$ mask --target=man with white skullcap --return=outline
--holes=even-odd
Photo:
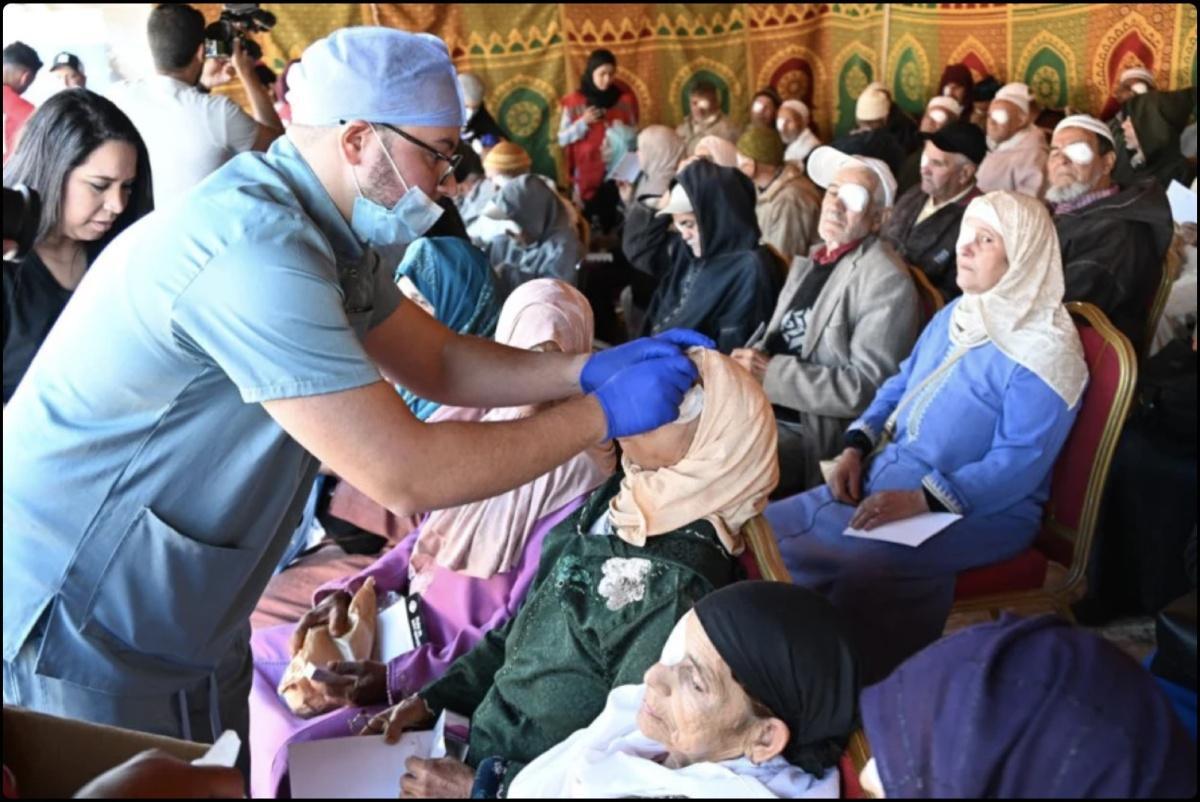
[[[454,152],[463,118],[463,98],[445,43],[435,37],[377,27],[342,28],[308,47],[289,77],[293,124],[266,152],[237,155],[176,204],[146,217],[110,244],[92,267],[5,410],[3,489],[5,701],[55,714],[206,742],[233,728],[246,744],[251,666],[248,618],[296,527],[320,463],[402,517],[489,497],[529,481],[601,441],[651,430],[672,420],[697,373],[681,348],[709,342],[689,332],[667,333],[588,357],[517,350],[451,332],[401,296],[391,277],[407,245],[424,234],[443,212],[434,199],[453,188]],[[567,400],[520,422],[423,425],[394,390],[397,383],[440,403],[488,408]]]
[[[1154,74],[1143,66],[1128,68],[1121,73],[1118,84],[1114,89],[1113,94],[1117,103],[1122,105],[1135,95],[1157,90],[1156,80]]]
[[[800,99],[790,99],[783,102],[776,117],[776,127],[786,146],[784,157],[785,161],[802,166],[807,157],[821,142],[811,128],[811,114],[807,105]]]
[[[730,355],[760,381],[775,408],[781,479],[774,497],[783,498],[822,482],[819,460],[837,452],[845,427],[869,405],[881,383],[897,372],[900,361],[908,355],[919,331],[919,306],[913,283],[899,254],[878,236],[896,198],[896,184],[888,165],[875,158],[847,155],[830,146],[821,146],[808,157],[807,172],[815,184],[826,189],[817,228],[821,243],[806,256],[795,257],[765,334]]]
[[[1002,190],[1019,192],[1034,197],[1041,197],[1045,188],[1045,165],[1048,152],[1045,133],[1034,124],[1031,109],[1032,96],[1027,85],[1023,83],[1008,83],[997,92],[989,107],[987,123],[987,142],[989,153],[980,166],[977,177],[978,186],[983,193]]]
[[[1171,213],[1164,189],[1151,177],[1122,188],[1111,178],[1117,159],[1114,140],[1107,126],[1095,117],[1081,114],[1066,117],[1054,130],[1047,166],[1046,200],[1051,203],[1062,253],[1066,301],[1086,301],[1098,306],[1140,351],[1143,341],[1150,304],[1162,274],[1162,263],[1174,232]]]

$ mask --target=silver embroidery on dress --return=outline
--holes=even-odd
[[[598,592],[606,601],[607,608],[614,612],[633,602],[641,601],[645,597],[646,580],[653,565],[649,560],[642,558],[611,558],[602,565],[603,576],[598,587]]]

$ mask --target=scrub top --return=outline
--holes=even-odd
[[[269,416],[260,402],[348,390],[382,380],[361,343],[367,331],[397,309],[401,296],[374,251],[361,246],[310,168],[286,136],[264,153],[240,154],[173,206],[145,217],[116,239],[93,264],[4,411],[3,484],[4,661],[11,662],[39,622],[43,622],[36,673],[112,694],[175,692],[211,674],[218,661],[249,633],[248,617],[298,523],[318,462]]]

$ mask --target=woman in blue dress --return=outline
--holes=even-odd
[[[766,512],[794,581],[824,594],[851,619],[864,663],[866,684],[882,678],[902,660],[939,637],[951,607],[957,572],[1011,558],[1030,546],[1038,530],[1055,460],[1072,426],[1088,376],[1078,333],[1062,303],[1064,285],[1059,244],[1049,213],[1034,199],[1006,191],[975,198],[966,211],[957,245],[958,283],[965,294],[933,317],[898,374],[883,384],[869,409],[847,429],[846,448],[828,475],[828,484],[770,505]],[[916,548],[842,535],[848,526],[866,530],[930,511],[949,511],[963,517]]]

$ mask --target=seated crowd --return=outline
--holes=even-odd
[[[365,118],[360,142],[377,141],[386,159],[356,173],[345,120],[313,122],[318,69],[370,75],[379,65],[351,54],[384,29],[350,29],[316,42],[278,78],[276,103],[240,48],[227,75],[205,59],[194,8],[159,6],[148,29],[158,76],[102,96],[70,80],[8,137],[8,106],[42,65],[21,42],[5,48],[5,187],[24,183],[44,199],[32,248],[4,271],[5,528],[5,702],[111,722],[128,685],[57,668],[66,651],[44,648],[65,630],[95,655],[118,651],[136,610],[96,615],[86,594],[32,599],[71,573],[37,554],[41,511],[16,455],[88,402],[70,343],[85,337],[84,316],[137,303],[105,279],[132,273],[129,251],[166,253],[148,314],[132,313],[98,352],[120,363],[117,344],[168,361],[178,389],[215,382],[251,413],[209,408],[284,476],[273,540],[242,568],[236,603],[212,613],[254,624],[235,660],[179,631],[190,683],[139,709],[130,727],[217,736],[222,718],[247,741],[240,764],[254,797],[291,794],[290,748],[299,743],[430,729],[445,710],[470,719],[465,757],[410,758],[397,792],[410,797],[839,797],[856,785],[877,796],[1061,796],[1192,797],[1196,791],[1194,683],[1189,715],[1147,670],[1100,636],[1055,617],[1005,617],[944,636],[960,573],[1005,562],[1031,547],[1042,528],[1055,470],[1094,379],[1070,302],[1093,304],[1141,369],[1153,371],[1155,349],[1195,348],[1195,226],[1174,222],[1170,183],[1195,187],[1194,90],[1160,91],[1152,71],[1126,70],[1101,115],[1039,108],[1029,87],[949,65],[917,120],[878,82],[861,90],[851,130],[821,138],[810,106],[764,86],[742,116],[712,82],[692,81],[680,125],[643,125],[614,53],[596,49],[562,106],[558,132],[567,182],[534,171],[534,158],[488,112],[483,78],[455,71],[440,40],[390,31],[432,77],[413,98],[452,113],[413,108],[408,126]],[[565,413],[580,390],[597,396],[609,428],[556,467],[421,506],[395,503],[371,474],[341,470],[339,449],[311,450],[310,467],[289,464],[254,426],[286,422],[286,372],[288,333],[350,326],[374,359],[373,338],[411,300],[422,329],[586,365],[607,350],[671,348],[677,402],[667,416],[637,430],[615,427],[611,406],[651,404],[632,390],[603,396],[584,371],[566,394],[450,392],[392,367],[377,371],[410,418],[446,432],[481,423],[512,432],[511,451],[528,447],[518,426]],[[279,263],[301,251],[325,254],[337,277],[289,279],[294,296],[271,297],[281,334],[241,310],[212,312],[219,294],[271,295],[273,289],[224,266],[182,272],[238,235],[198,228],[175,253],[169,223],[238,203],[247,214],[294,195],[303,203],[263,214],[279,226]],[[417,609],[421,640],[398,657],[351,649],[379,599]],[[931,513],[952,513],[953,522],[915,547],[871,537],[871,531]],[[144,377],[117,371],[107,404],[142,422],[160,414],[133,397],[156,391]],[[439,183],[421,187],[387,150],[400,139],[419,148]],[[313,344],[311,364],[344,378],[357,368],[333,336]],[[213,144],[186,164],[155,104]],[[155,467],[146,463],[74,466],[132,484]],[[235,76],[245,83],[253,114],[204,91]],[[310,393],[339,393],[363,384],[356,379],[294,379]],[[842,761],[855,737],[871,750],[860,776],[847,776]],[[319,218],[324,235],[289,235],[287,214]],[[791,581],[763,581],[761,552],[777,553]],[[249,710],[217,711],[218,686],[249,698]],[[143,539],[172,527],[140,500]],[[149,649],[136,664],[145,679],[175,658]],[[81,424],[61,448],[86,462],[89,432]],[[173,549],[219,550],[170,529]],[[194,552],[147,552],[153,570]],[[305,194],[344,167],[339,192]],[[334,315],[316,311],[317,296],[338,296]],[[400,230],[403,247],[364,247]],[[216,450],[200,470],[232,470]],[[10,589],[29,596],[9,622]],[[378,254],[369,275],[354,268],[365,251]],[[402,189],[385,205],[367,187]],[[1191,509],[1191,584],[1194,626],[1194,513]],[[457,339],[414,340],[450,352]],[[83,76],[78,58],[54,62]],[[261,242],[249,254],[275,259]]]

